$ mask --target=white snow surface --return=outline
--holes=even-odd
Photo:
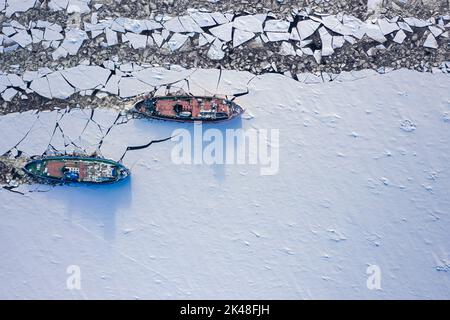
[[[250,79],[248,73],[230,72],[227,79],[219,78],[217,69],[198,72],[197,87],[203,83],[224,91],[236,77],[248,78],[248,93],[234,100],[247,110],[244,118],[217,125],[204,125],[203,129],[215,127],[222,131],[231,128],[280,129],[280,161],[278,174],[261,177],[258,165],[175,165],[169,156],[176,142],[169,141],[152,145],[148,148],[127,153],[123,163],[132,170],[131,179],[114,185],[102,186],[21,186],[22,195],[0,189],[0,298],[101,299],[252,298],[256,299],[351,298],[375,299],[384,298],[450,298],[449,266],[450,262],[449,210],[450,206],[450,142],[448,114],[450,110],[450,77],[446,74],[419,73],[407,70],[394,71],[383,75],[368,73],[362,78],[360,72],[344,75],[353,81],[337,81],[308,85],[278,74],[265,74]],[[0,116],[0,154],[9,149],[33,126],[19,148],[30,155],[43,153],[57,120],[63,112],[28,112]],[[127,146],[143,144],[170,136],[177,127],[192,130],[193,125],[136,119],[112,128],[102,147],[103,156],[118,160]],[[72,109],[59,123],[66,136],[92,152],[102,133],[92,121],[85,129],[91,111]],[[378,265],[382,271],[381,290],[368,290],[366,270],[369,265]],[[81,290],[69,290],[66,286],[68,265],[81,267]],[[105,131],[118,115],[111,109],[96,109],[93,118]],[[75,73],[61,72],[78,86]]]

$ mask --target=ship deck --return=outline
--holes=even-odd
[[[64,181],[69,180],[67,175],[74,174],[74,177],[69,179],[79,182],[104,182],[113,181],[120,179],[118,172],[122,175],[122,171],[118,165],[104,160],[91,160],[79,158],[77,159],[69,159],[65,158],[57,159],[56,158],[33,161],[24,166],[26,171],[33,175],[39,177]]]
[[[52,177],[59,178],[64,178],[63,167],[69,167],[78,168],[79,172],[79,180],[83,181],[88,175],[88,167],[89,167],[88,163],[81,161],[64,161],[60,160],[62,161],[50,161],[45,163],[45,167],[47,168],[47,174]]]
[[[215,112],[223,112],[230,116],[230,110],[229,106],[225,103],[223,99],[215,98],[210,99],[198,98],[194,98],[178,99],[157,99],[155,105],[157,113],[162,116],[175,117],[179,116],[175,109],[176,106],[180,106],[180,112],[190,112],[192,118],[198,118],[201,112],[206,111],[210,111],[215,110]]]

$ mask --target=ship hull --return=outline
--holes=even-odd
[[[126,179],[130,174],[129,170],[121,164],[109,159],[85,157],[67,156],[56,156],[52,157],[45,157],[28,162],[23,169],[26,173],[40,182],[55,184],[68,184],[72,183],[83,184],[111,184]]]
[[[159,97],[144,99],[138,102],[134,106],[134,110],[139,113],[149,118],[160,120],[180,122],[193,122],[198,121],[215,123],[227,121],[240,116],[245,111],[240,106],[233,102],[228,100],[211,97],[172,96],[167,97]]]

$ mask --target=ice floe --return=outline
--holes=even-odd
[[[24,48],[31,44],[33,40],[32,39],[31,35],[25,30],[19,30],[19,31],[12,36],[11,35],[11,40],[12,40]]]
[[[48,5],[50,9],[55,11],[66,10],[69,14],[72,13],[89,13],[90,9],[89,5],[91,1],[92,0],[50,0]]]
[[[129,42],[132,48],[137,49],[141,49],[146,47],[147,43],[147,36],[145,35],[137,34],[130,32],[128,32],[122,35],[122,41],[125,42]]]
[[[49,74],[45,76],[47,78],[51,96],[52,98],[63,99],[70,97],[75,91],[74,87],[71,86],[65,79],[58,70]]]
[[[352,33],[351,29],[347,26],[342,24],[342,22],[334,15],[328,15],[330,16],[325,16],[321,18],[321,22],[322,22],[324,26],[336,33],[343,35],[348,35]]]
[[[24,48],[38,43],[47,48],[55,48],[52,57],[56,59],[76,54],[83,43],[89,40],[89,36],[93,39],[103,35],[105,40],[101,45],[112,46],[124,43],[137,50],[153,46],[168,49],[172,52],[180,50],[189,38],[198,39],[199,46],[216,43],[209,48],[207,56],[211,59],[221,60],[226,53],[221,48],[230,42],[234,48],[243,45],[258,34],[263,44],[271,42],[278,42],[280,46],[283,41],[295,42],[297,47],[302,48],[309,45],[304,42],[314,35],[324,37],[325,43],[320,49],[323,56],[332,54],[332,50],[344,46],[343,39],[352,45],[366,36],[382,44],[389,40],[385,37],[395,33],[399,37],[389,36],[399,43],[404,34],[397,30],[413,33],[413,28],[427,28],[435,37],[448,37],[449,23],[445,24],[444,18],[427,21],[412,17],[405,18],[397,17],[390,19],[382,18],[364,22],[353,16],[341,13],[334,15],[309,15],[305,13],[299,13],[301,20],[293,19],[276,19],[275,14],[246,14],[235,17],[231,14],[200,11],[191,9],[187,15],[171,17],[165,15],[141,20],[119,17],[99,20],[94,12],[90,22],[84,22],[84,29],[70,28],[64,30],[57,24],[40,20],[25,26],[14,20],[4,23],[0,37],[0,54],[13,51],[20,47]],[[72,4],[89,2],[72,0],[56,1],[50,2],[64,9]],[[333,37],[339,36],[344,38],[336,38],[331,45],[326,33]]]
[[[404,31],[403,30],[399,30],[396,34],[394,38],[393,39],[394,42],[401,44],[406,39],[406,35]]]
[[[249,33],[259,33],[263,32],[263,28],[262,26],[263,20],[260,19],[260,16],[254,15],[242,15],[244,16],[239,16],[234,19],[233,21],[233,25],[236,29]]]
[[[333,54],[334,52],[333,45],[332,40],[333,42],[333,37],[329,34],[325,27],[321,27],[319,30],[320,37],[322,44],[322,53],[321,51],[322,56],[329,56]]]
[[[412,27],[417,27],[421,28],[422,27],[426,27],[432,24],[433,23],[414,17],[405,17],[407,18],[403,18],[403,19],[406,23]]]
[[[285,41],[290,39],[291,35],[290,33],[272,32],[266,32],[266,35],[268,39],[268,41],[272,42]]]
[[[265,32],[278,32],[287,33],[289,29],[290,25],[290,22],[283,20],[268,20],[265,22],[264,31]]]
[[[294,56],[296,55],[296,51],[291,43],[284,41],[283,41],[280,47],[279,54],[283,55],[284,56]]]
[[[423,45],[425,47],[431,48],[435,49],[438,48],[438,44],[436,39],[433,35],[432,33],[429,33]]]
[[[246,31],[240,29],[236,29],[234,30],[233,41],[233,47],[235,47],[239,46],[248,41],[252,39],[256,35],[252,32]]]
[[[80,65],[78,66],[63,70],[61,72],[65,79],[74,87],[78,90],[83,90],[94,89],[105,84],[111,73],[111,71],[101,67],[95,66]]]
[[[209,76],[205,78],[205,71],[196,69],[191,70],[172,65],[170,69],[160,67],[142,66],[135,63],[117,63],[108,59],[100,66],[85,64],[70,68],[54,71],[47,68],[42,68],[37,71],[28,71],[21,76],[16,74],[0,74],[0,92],[4,93],[8,101],[15,97],[14,91],[7,89],[24,90],[28,93],[34,92],[46,98],[66,99],[76,92],[83,95],[91,94],[98,90],[125,98],[131,97],[168,86],[173,86],[174,90],[194,90],[190,92],[213,92],[223,94],[237,94],[246,91],[243,83],[253,76],[249,73],[241,73],[229,70],[213,71],[214,77],[220,78],[222,82],[217,87],[218,79],[212,82]],[[318,62],[329,52],[320,50],[312,50],[308,48],[295,49],[291,43],[283,41],[280,46],[280,55],[293,56],[311,55]],[[362,70],[364,71],[348,73],[351,77],[344,72],[336,76],[324,74],[319,77],[324,81],[338,81],[358,79],[378,73],[372,70]],[[318,78],[305,74],[301,76],[297,75],[298,80],[305,83],[315,83],[317,80],[301,80]],[[321,29],[322,34],[327,43],[326,48],[330,46],[335,37],[324,35]],[[214,50],[220,48],[217,38],[210,47]],[[235,77],[245,75],[245,79],[240,80]],[[447,72],[444,65],[441,72]],[[217,60],[221,55],[219,51],[217,53]],[[276,71],[276,66],[271,67]]]
[[[214,19],[210,13],[206,12],[201,12],[198,11],[190,13],[190,15],[197,24],[198,25],[201,27],[208,27],[216,25],[217,23]]]
[[[88,39],[88,37],[85,31],[77,28],[70,28],[65,31],[65,37],[61,44],[61,48],[62,47],[70,54],[68,55],[73,55],[77,54],[84,41]]]
[[[387,41],[383,33],[378,25],[370,23],[367,23],[365,28],[365,32],[368,37],[378,42],[382,43],[386,41]]]
[[[6,0],[5,5],[5,14],[7,17],[11,17],[12,15],[16,13],[28,11],[29,9],[33,8],[36,3],[37,0]]]
[[[312,20],[303,20],[298,22],[297,27],[296,25],[301,40],[303,40],[307,38],[313,34],[317,29],[320,25],[320,23]]]
[[[230,22],[209,29],[209,32],[216,37],[223,41],[228,42],[232,40],[232,32],[233,24],[234,23]]]
[[[386,19],[378,19],[378,24],[383,35],[387,35],[396,31],[399,30],[399,26],[395,23],[390,22]]]
[[[225,52],[222,50],[223,44],[219,39],[216,39],[212,44],[209,49],[207,53],[208,58],[209,58],[212,60],[220,60],[224,58],[225,56]]]
[[[389,290],[379,290],[376,294],[383,298],[447,298],[449,284],[442,280],[448,267],[441,249],[447,246],[446,218],[448,181],[448,123],[443,121],[443,107],[447,102],[448,78],[400,70],[387,75],[368,78],[357,82],[308,86],[277,74],[258,76],[246,86],[249,93],[234,100],[247,109],[248,115],[242,121],[219,126],[219,132],[224,133],[226,129],[279,129],[280,142],[277,146],[280,156],[280,169],[276,176],[259,177],[259,165],[176,165],[170,160],[176,141],[169,141],[127,154],[123,162],[134,171],[132,181],[113,187],[57,187],[45,189],[46,193],[34,192],[36,185],[23,187],[26,197],[3,190],[0,194],[3,229],[4,254],[13,257],[20,242],[22,265],[5,258],[1,267],[9,275],[2,283],[6,297],[40,298],[44,282],[46,296],[52,298],[82,298],[86,295],[102,298],[130,299],[137,296],[161,299],[169,297],[183,299],[207,295],[213,298],[233,298],[238,290],[249,291],[249,298],[319,298],[323,296],[350,298],[357,296],[370,299],[375,292],[367,289],[365,277],[354,277],[358,272],[364,275],[373,256],[378,266],[389,266]],[[91,153],[103,140],[102,155],[118,160],[128,146],[143,145],[153,140],[170,137],[175,128],[192,129],[186,125],[132,120],[125,124],[113,125],[118,113],[108,109],[82,110],[70,109],[51,112],[12,114],[0,118],[3,138],[0,144],[3,153],[32,130],[19,147],[28,155],[43,154],[50,142],[63,152],[72,150],[71,140]],[[83,286],[83,292],[60,290],[60,283],[51,280],[72,261],[82,261],[89,266],[92,288]],[[214,86],[219,80],[219,70],[201,74]],[[401,130],[402,119],[409,119],[417,128],[411,132]],[[194,187],[208,198],[192,199],[186,191]],[[26,287],[17,286],[17,279],[23,279],[24,273],[29,275]],[[216,272],[198,274],[189,265]],[[300,290],[292,278],[307,285],[308,290]],[[52,135],[57,122],[64,132]],[[418,85],[429,88],[434,92],[414,90]],[[215,259],[205,259],[205,253],[214,252]],[[205,285],[191,286],[192,279]],[[423,252],[434,252],[425,260]],[[400,251],[408,259],[398,259]],[[302,265],[296,262],[308,256]],[[398,90],[409,93],[401,97]],[[431,112],[435,117],[423,117]],[[268,281],[276,284],[267,288]],[[404,290],[406,279],[410,285]]]
[[[141,94],[145,93],[150,92],[154,89],[153,87],[143,82],[136,78],[132,77],[122,77],[119,82],[119,96],[123,98],[132,97]]]

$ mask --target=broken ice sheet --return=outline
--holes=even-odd
[[[334,15],[328,15],[330,16],[325,16],[321,18],[321,20],[324,26],[336,33],[343,35],[347,35],[351,34],[351,29],[348,27],[342,24],[340,20]]]
[[[0,155],[2,155],[13,147],[23,139],[31,129],[35,126],[37,122],[37,118],[36,111],[28,111],[21,113],[13,113],[5,115],[0,117],[0,127],[2,130],[2,132],[8,132],[8,139],[0,139]]]
[[[399,20],[398,25],[402,30],[412,33],[413,33],[413,31],[409,25],[405,22],[400,22]]]
[[[189,93],[193,95],[202,96],[210,96],[216,94],[218,85],[221,75],[221,71],[217,69],[199,69],[186,79],[189,83]]]
[[[88,13],[90,12],[90,8],[89,5],[91,1],[92,0],[69,0],[69,2],[66,11],[67,9],[67,13],[71,14],[72,13]]]
[[[51,145],[57,150],[60,150],[69,153],[75,152],[89,155],[95,152],[103,135],[103,131],[107,129],[94,122],[91,118],[94,112],[102,112],[101,110],[83,109],[71,109],[70,112],[59,118],[57,122],[58,126],[58,130],[56,130],[51,141]]]
[[[223,13],[219,12],[212,12],[211,15],[213,18],[217,23],[218,24],[222,24],[230,22],[231,20],[226,17]]]
[[[114,95],[118,95],[119,86],[119,82],[121,78],[120,76],[113,74],[108,80],[108,81],[105,86],[106,87],[99,89],[102,91],[107,92]]]
[[[59,71],[48,74],[46,77],[48,81],[49,89],[50,89],[51,97],[57,99],[64,99],[70,97],[75,91],[75,89],[70,85],[69,84],[61,74]]]
[[[249,33],[259,33],[263,32],[262,21],[255,16],[253,15],[243,15],[245,16],[240,16],[235,18],[233,22],[233,27],[239,30]]]
[[[69,1],[70,0],[49,0],[49,1],[48,5],[51,10],[56,11],[63,10],[67,9],[67,8]]]
[[[44,38],[44,32],[42,30],[38,29],[31,29],[32,38],[32,42],[34,43],[38,43],[42,41]]]
[[[151,92],[155,88],[143,82],[138,79],[131,77],[122,77],[119,82],[119,96],[123,98],[131,97],[145,93]]]
[[[142,20],[138,20],[127,18],[119,18],[120,23],[121,23],[126,31],[128,31],[132,33],[139,34],[147,28],[147,24]]]
[[[332,43],[333,38],[328,32],[325,27],[321,27],[319,30],[320,37],[322,44],[322,56],[328,56],[333,54],[334,52],[333,46]]]
[[[409,25],[413,27],[425,27],[431,25],[431,23],[427,21],[425,21],[421,19],[413,17],[412,17],[403,18],[403,20]]]

